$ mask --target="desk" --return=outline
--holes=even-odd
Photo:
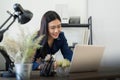
[[[43,77],[39,76],[39,71],[33,71],[31,75],[31,80],[96,80],[107,79],[111,79],[109,80],[113,79],[112,80],[116,78],[120,78],[120,72],[93,72],[79,73],[70,73],[69,77],[67,77],[61,78],[56,76],[52,77],[47,78],[49,77]],[[0,77],[0,80],[17,80],[14,78],[4,78]]]

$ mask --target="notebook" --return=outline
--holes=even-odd
[[[97,71],[99,69],[101,60],[104,52],[104,48],[106,47],[99,45],[86,45],[76,44],[73,52],[73,55],[70,67],[70,72],[80,72],[93,71]]]

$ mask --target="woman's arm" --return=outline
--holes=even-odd
[[[36,61],[33,62],[32,70],[38,70],[42,69],[43,65],[43,61],[42,63],[41,58],[37,58]]]
[[[67,40],[64,35],[64,34],[63,32],[61,36],[63,43],[63,44],[61,48],[61,50],[63,57],[69,60],[70,61],[71,61],[73,53],[72,51],[68,46]]]

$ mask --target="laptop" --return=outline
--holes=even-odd
[[[98,71],[99,67],[100,67],[100,63],[104,52],[104,48],[106,47],[99,45],[86,45],[76,44],[73,52],[73,55],[70,67],[70,72],[85,72],[94,71]]]

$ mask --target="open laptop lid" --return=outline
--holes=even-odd
[[[104,46],[98,45],[86,45],[76,44],[75,48],[74,49],[73,55],[70,68],[70,72],[80,72],[93,71],[97,71],[99,69],[102,56],[104,52]]]

